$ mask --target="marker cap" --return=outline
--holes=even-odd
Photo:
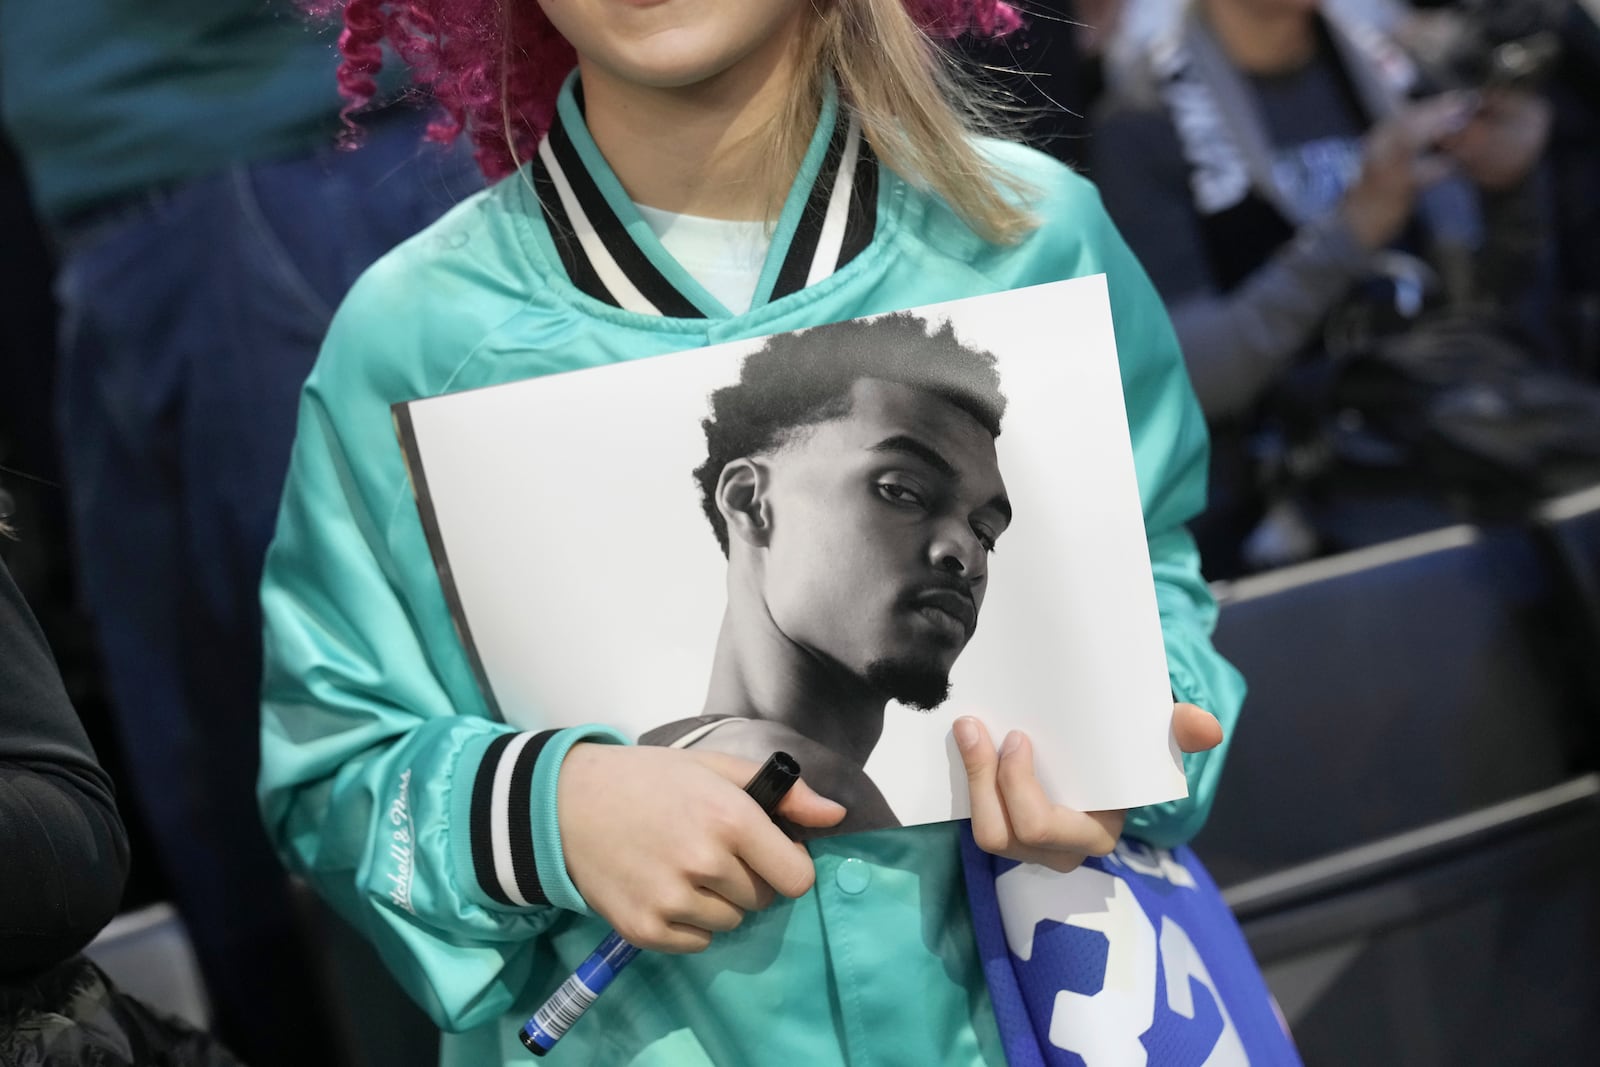
[[[778,751],[773,753],[745,787],[745,791],[760,805],[763,811],[770,815],[800,776],[800,768],[796,760],[786,752]]]

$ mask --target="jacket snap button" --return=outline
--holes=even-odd
[[[871,880],[871,868],[859,858],[848,858],[836,870],[836,883],[839,889],[847,894],[856,895],[867,889]]]

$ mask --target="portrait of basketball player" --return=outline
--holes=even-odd
[[[641,743],[714,749],[761,761],[778,748],[795,755],[809,784],[850,811],[835,833],[897,825],[899,820],[863,768],[879,741],[889,703],[930,713],[949,695],[950,671],[977,631],[989,577],[990,555],[1013,518],[995,447],[1006,405],[993,354],[963,345],[950,325],[900,313],[775,336],[744,360],[738,382],[714,391],[705,421],[707,458],[695,472],[706,516],[727,560],[725,607],[702,713],[649,730]]]

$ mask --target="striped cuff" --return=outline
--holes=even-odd
[[[531,799],[533,773],[540,753],[558,731],[534,733],[510,733],[493,738],[478,765],[471,792],[469,823],[472,867],[479,889],[495,902],[511,908],[550,904],[541,884],[534,855]]]
[[[586,912],[588,908],[566,874],[561,852],[555,801],[556,783],[560,762],[572,745],[582,740],[621,741],[623,736],[603,726],[527,733],[501,733],[472,748],[479,749],[470,790],[460,790],[452,825],[466,826],[465,849],[457,845],[459,861],[473,873],[469,880],[485,901],[509,908],[555,905]],[[474,753],[467,752],[464,761],[470,766]]]

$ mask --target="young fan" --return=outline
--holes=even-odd
[[[718,753],[627,746],[605,726],[526,732],[492,718],[451,624],[390,422],[390,403],[1101,272],[1107,274],[1152,561],[1192,798],[1130,813],[1067,811],[1044,800],[1023,735],[997,749],[978,721],[956,724],[970,775],[975,839],[988,853],[1068,872],[1128,832],[1161,847],[1186,841],[1203,822],[1222,762],[1219,726],[1235,722],[1244,687],[1208,643],[1215,612],[1182,523],[1203,505],[1206,434],[1162,306],[1085,181],[1037,152],[979,135],[934,38],[1013,28],[1015,12],[990,0],[458,0],[437,3],[352,0],[345,7],[343,84],[358,108],[387,42],[443,102],[436,137],[469,136],[495,185],[371,268],[340,309],[304,396],[298,440],[262,595],[267,626],[261,802],[283,856],[372,938],[398,978],[446,1030],[445,1063],[524,1062],[517,1028],[611,927],[649,951],[562,1044],[572,1063],[1006,1063],[963,886],[959,826],[947,823],[791,844],[740,790],[754,765]],[[800,784],[779,811],[801,826],[833,826],[844,810]],[[600,708],[566,710],[566,721],[607,718]]]

